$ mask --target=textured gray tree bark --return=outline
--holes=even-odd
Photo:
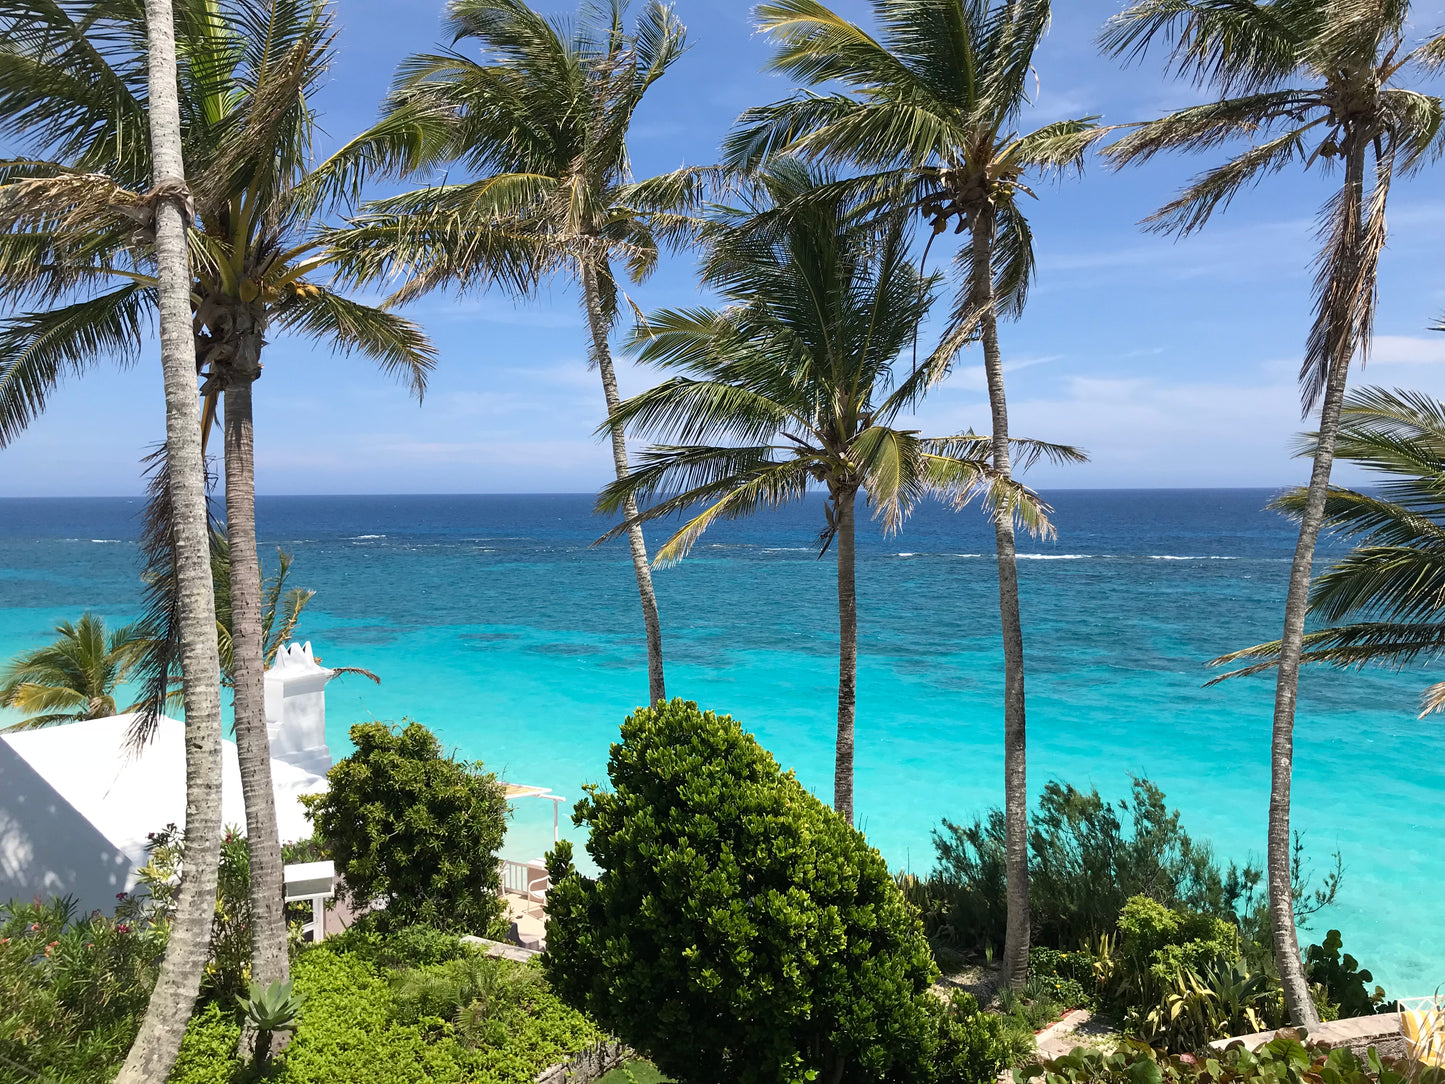
[[[845,817],[851,825],[854,820],[854,770],[857,662],[856,551],[856,491],[848,490],[836,493],[835,510],[837,558],[837,587],[840,635],[837,728],[835,751],[835,772],[834,809]]]
[[[185,748],[187,797],[184,872],[165,956],[144,1019],[117,1080],[118,1084],[150,1084],[168,1079],[196,999],[207,958],[214,909],[221,829],[221,712],[214,598],[212,585],[186,239],[187,212],[178,103],[175,33],[171,0],[146,0],[150,121],[153,159],[160,346],[165,389],[167,444],[174,521],[184,702],[186,715]]]
[[[644,621],[648,659],[649,704],[666,700],[659,612],[644,537],[640,524],[632,522],[627,532]],[[580,272],[584,303],[592,341],[591,353],[600,371],[609,419],[621,403],[609,342],[609,328],[603,313],[596,270],[588,260],[582,258]],[[620,481],[628,478],[630,471],[625,436],[619,428],[612,428],[610,432],[616,478]],[[638,514],[636,501],[628,495],[623,508],[624,517],[632,521]]]
[[[1271,784],[1268,821],[1267,892],[1276,960],[1290,1017],[1297,1024],[1311,1028],[1320,1024],[1300,955],[1294,911],[1291,869],[1291,800],[1293,732],[1298,695],[1298,679],[1314,554],[1324,514],[1349,367],[1358,344],[1353,329],[1336,329],[1333,336],[1334,349],[1322,398],[1318,440],[1289,580],[1279,660],[1271,742]],[[1358,266],[1363,235],[1363,203],[1366,144],[1358,136],[1346,144],[1341,214],[1354,224],[1348,264],[1335,277],[1336,281],[1353,281]]]
[[[253,934],[252,971],[255,980],[265,985],[290,978],[284,903],[283,870],[264,705],[264,653],[262,585],[256,538],[254,463],[253,386],[260,373],[260,329],[245,334],[224,386],[224,459],[231,596],[234,714],[234,728],[245,808],[250,869],[250,909]]]
[[[1001,977],[1010,988],[1019,989],[1027,982],[1031,927],[1027,849],[1028,832],[1025,674],[1017,570],[1015,533],[1011,514],[994,518],[1005,678],[1004,714],[1005,728],[1005,839],[1007,918]],[[1005,479],[1011,478],[1008,413],[992,276],[992,260],[996,229],[995,212],[990,204],[973,213],[970,228],[973,257],[972,303],[979,319],[992,421],[992,461],[995,472]]]

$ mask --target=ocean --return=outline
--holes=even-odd
[[[365,719],[425,722],[450,748],[511,778],[576,798],[582,784],[604,782],[608,749],[625,714],[646,697],[645,648],[626,544],[592,545],[606,528],[583,495],[261,497],[257,517],[268,568],[279,546],[296,556],[291,583],[317,591],[299,632],[328,664],[370,668],[383,683],[343,677],[328,689],[328,739],[336,757],[347,752],[347,727]],[[1159,783],[1193,836],[1211,840],[1220,858],[1263,862],[1273,678],[1244,679],[1205,689],[1207,659],[1278,636],[1294,528],[1266,507],[1265,490],[1054,492],[1057,541],[1022,543],[1021,577],[1027,658],[1031,789],[1055,778],[1123,799],[1135,774]],[[922,507],[895,537],[864,524],[859,541],[860,670],[855,782],[858,824],[894,867],[924,872],[932,866],[931,834],[942,818],[969,820],[1002,802],[1001,658],[991,531],[979,511]],[[1294,823],[1320,876],[1340,851],[1346,871],[1338,904],[1313,921],[1307,940],[1339,927],[1349,951],[1395,996],[1430,994],[1445,977],[1445,922],[1436,903],[1445,809],[1445,729],[1438,718],[1416,721],[1417,699],[1430,674],[1310,670],[1304,675],[1296,736]],[[682,565],[657,572],[669,693],[734,716],[825,801],[831,794],[837,644],[834,566],[815,552],[823,507],[816,500],[709,532]],[[0,659],[47,640],[53,624],[90,608],[117,622],[138,613],[138,499],[0,499]],[[538,855],[552,839],[551,805],[519,801],[507,853],[520,859]],[[563,810],[563,833],[582,843]]]

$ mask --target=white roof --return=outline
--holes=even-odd
[[[186,808],[184,723],[168,717],[160,717],[154,739],[137,755],[128,749],[127,737],[134,715],[123,715],[7,734],[0,737],[49,787],[132,863],[132,870],[145,862],[147,836],[171,823],[184,826]],[[271,766],[280,837],[284,841],[306,838],[312,831],[297,796],[326,790],[326,780],[292,764],[272,759]],[[245,815],[235,743],[222,741],[222,799],[224,824],[245,831]],[[31,854],[48,849],[43,839],[31,839],[27,848]],[[0,807],[0,827],[7,818]],[[60,856],[35,855],[49,861]],[[0,853],[0,867],[7,864]]]

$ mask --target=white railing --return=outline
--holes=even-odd
[[[504,893],[509,893],[525,897],[528,892],[530,873],[528,864],[502,859],[502,885]]]

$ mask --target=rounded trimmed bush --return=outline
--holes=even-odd
[[[807,791],[729,717],[700,712],[695,704],[676,700],[629,716],[609,760],[610,790],[589,786],[573,817],[590,828],[588,850],[601,872],[595,881],[576,872],[567,843],[552,853],[546,972],[558,994],[654,1062],[663,1073],[683,1084],[899,1081],[957,1080],[997,1074],[997,1057],[975,1049],[996,1039],[996,1031],[977,1027],[973,1016],[951,1012],[928,990],[936,972],[917,912],[903,898],[879,853],[853,827]]]
[[[411,723],[399,731],[379,721],[354,725],[349,732],[356,751],[330,768],[326,793],[301,798],[328,854],[335,861],[344,883],[337,888],[359,907],[385,898],[385,910],[364,917],[385,931],[420,924],[451,932],[487,935],[501,918],[499,852],[509,813],[502,786],[479,762],[463,762],[443,755],[437,737],[423,725]]]

